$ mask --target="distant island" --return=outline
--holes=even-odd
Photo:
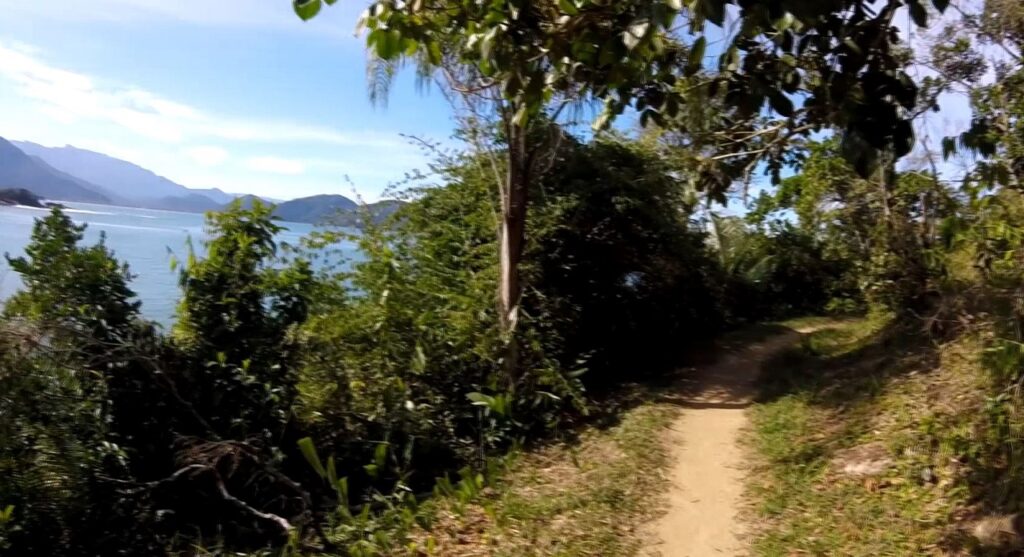
[[[373,223],[378,224],[395,212],[404,203],[397,200],[387,200],[361,205],[345,196],[324,194],[290,200],[275,205],[274,215],[283,221],[316,224],[329,224],[337,226],[357,228],[363,225],[367,218]],[[255,196],[248,196],[241,201],[247,205],[251,203]]]
[[[0,190],[0,205],[4,205],[9,206],[16,205],[40,208],[45,208],[47,205],[37,196],[29,190],[22,188],[4,188]]]
[[[338,226],[359,227],[368,216],[371,222],[379,223],[392,214],[403,203],[395,200],[385,200],[364,205],[342,195],[322,194],[277,203],[251,195],[230,194],[215,188],[199,189],[188,188],[132,163],[103,154],[71,146],[48,147],[29,142],[8,141],[0,136],[0,188],[4,188],[0,204],[44,207],[40,198],[121,206],[199,213],[222,210],[238,198],[246,205],[256,198],[275,205],[275,216],[284,221],[315,224],[331,223]]]

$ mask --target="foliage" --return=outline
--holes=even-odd
[[[582,556],[599,554],[610,557],[623,557],[634,554],[645,541],[642,525],[654,518],[659,510],[650,502],[660,495],[664,471],[671,461],[661,438],[678,414],[678,408],[657,396],[670,391],[628,389],[616,393],[616,399],[605,402],[613,404],[635,397],[642,401],[639,406],[622,411],[620,420],[612,428],[587,430],[577,442],[549,446],[513,459],[494,486],[464,503],[456,496],[438,499],[430,524],[413,532],[411,550],[436,555],[466,555],[480,552],[500,556]]]
[[[58,322],[84,336],[104,340],[113,340],[125,330],[138,314],[138,302],[132,300],[134,293],[126,286],[130,276],[127,267],[117,262],[104,244],[104,238],[97,244],[89,248],[80,248],[76,245],[82,239],[84,226],[75,225],[60,209],[54,208],[46,218],[35,221],[30,244],[26,249],[26,257],[12,258],[8,255],[7,260],[12,269],[20,274],[28,290],[13,297],[5,306],[5,313],[36,320]]]
[[[937,289],[943,270],[933,257],[940,249],[942,220],[955,215],[959,205],[956,196],[932,174],[911,171],[899,173],[891,180],[867,180],[859,178],[839,154],[840,144],[834,139],[812,145],[799,174],[786,179],[775,192],[761,193],[747,219],[761,224],[782,211],[792,211],[795,215],[799,229],[819,243],[824,257],[846,268],[833,284],[838,299],[845,298],[857,305],[860,298],[881,309],[899,311],[923,311],[931,301],[930,294]]]
[[[379,0],[363,18],[373,65],[387,81],[403,61],[418,63],[423,78],[441,77],[469,107],[457,135],[470,149],[441,153],[389,218],[368,211],[359,235],[327,227],[286,259],[271,208],[258,202],[209,215],[205,242],[181,264],[177,321],[168,335],[140,317],[127,270],[104,244],[81,246],[84,229],[58,210],[36,223],[25,257],[8,259],[26,286],[5,305],[0,337],[0,548],[57,555],[157,554],[204,546],[224,551],[277,550],[373,555],[394,549],[417,525],[428,529],[434,502],[464,510],[492,496],[497,461],[511,449],[544,441],[580,425],[626,382],[674,369],[685,350],[733,325],[814,312],[892,312],[901,324],[922,317],[931,333],[983,322],[994,332],[983,361],[993,372],[994,392],[982,421],[991,448],[970,453],[988,480],[1009,485],[1019,476],[1017,394],[1021,366],[1024,203],[1019,196],[1020,28],[1011,2],[994,0],[949,35],[932,60],[950,72],[915,85],[893,19],[902,5],[919,27],[930,15],[920,0],[630,1],[471,2]],[[820,509],[837,499],[803,489],[824,477],[826,455],[865,432],[868,409],[888,378],[857,375],[842,394],[848,428],[811,439],[813,426],[835,394],[802,383],[813,370],[800,368],[798,376],[778,375],[801,387],[758,414],[763,449],[783,476],[771,477]],[[634,463],[659,465],[649,442],[629,436],[625,459],[594,475],[584,492],[538,499],[510,494],[493,516],[515,525],[585,509],[592,525],[639,513],[636,496],[615,485]],[[937,167],[896,166],[913,145],[912,121],[954,85],[969,88],[976,117],[968,133],[945,144],[980,156],[958,192],[941,179]],[[613,132],[576,136],[563,108],[604,102],[597,129],[629,109],[646,129],[638,140]],[[717,202],[762,169],[773,179],[743,217],[725,217],[700,206],[698,192]],[[866,339],[864,328],[812,337],[806,349],[822,357]],[[981,60],[976,41],[1007,48],[993,84],[964,60]],[[566,551],[622,551],[630,540],[585,535],[566,541]],[[737,22],[723,37],[717,64],[707,64],[710,24],[725,27],[727,14]],[[354,241],[360,253],[337,268],[330,253],[339,238]],[[881,496],[851,519],[860,526],[887,508]],[[324,0],[300,0],[293,5],[304,20],[316,15]],[[1017,509],[1020,494],[1008,488],[993,508]],[[896,533],[935,509],[914,505]],[[787,531],[813,551],[828,547],[808,538],[812,530]],[[775,496],[768,512],[786,515],[791,510]],[[919,551],[918,538],[892,542]],[[535,523],[517,529],[546,536]]]
[[[603,100],[607,107],[596,125],[600,128],[630,105],[640,110],[642,119],[663,123],[688,99],[673,87],[681,74],[688,76],[702,70],[711,31],[706,23],[723,28],[730,8],[738,3],[739,32],[728,34],[718,64],[717,88],[728,91],[728,102],[749,117],[766,105],[781,116],[816,127],[829,124],[845,131],[859,169],[886,149],[895,149],[898,158],[910,151],[914,135],[902,112],[914,108],[917,88],[902,68],[898,34],[891,21],[903,0],[890,0],[878,6],[863,0],[832,0],[820,2],[785,0],[756,8],[729,0],[689,1],[651,0],[610,3],[574,0],[545,3],[505,2],[468,3],[427,1],[398,4],[384,0],[371,3],[361,22],[370,54],[384,61],[412,58],[424,75],[451,62],[470,67],[479,77],[466,87],[499,87],[518,123],[538,115],[551,100],[566,97]],[[307,20],[317,16],[323,0],[294,0],[297,15]],[[928,10],[920,0],[909,1],[913,23],[927,26]],[[949,5],[948,0],[933,0],[934,7],[941,12]],[[795,110],[792,95],[804,97],[803,108]],[[679,38],[686,37],[691,43],[684,46]]]
[[[593,128],[601,131],[628,108],[638,111],[640,125],[677,123],[681,105],[697,111],[703,107],[685,94],[698,89],[698,98],[716,98],[735,114],[730,126],[745,132],[764,110],[783,119],[769,131],[726,136],[729,148],[739,152],[716,156],[686,169],[703,177],[692,180],[721,200],[735,175],[714,163],[722,158],[746,157],[746,170],[766,159],[777,182],[788,140],[832,125],[843,133],[844,153],[861,175],[867,175],[909,153],[915,140],[909,116],[917,103],[917,87],[904,69],[905,59],[898,50],[899,32],[891,22],[904,0],[889,0],[877,9],[872,0],[778,0],[769,7],[724,0],[636,0],[600,3],[592,0],[457,2],[443,0],[391,1],[373,1],[360,20],[371,62],[370,73],[385,92],[400,63],[414,60],[422,83],[437,75],[459,97],[474,119],[495,120],[504,138],[490,154],[505,164],[493,177],[499,193],[498,258],[498,322],[503,336],[505,381],[514,382],[524,371],[518,352],[529,341],[516,331],[523,294],[528,285],[521,276],[526,245],[530,185],[548,171],[543,161],[551,145],[535,141],[535,134],[549,127],[569,104],[605,103]],[[706,81],[702,72],[709,34],[706,21],[725,29],[727,6],[739,6],[737,32],[726,32],[717,75]],[[323,0],[292,0],[297,15],[306,21],[319,14]],[[920,0],[909,0],[910,13],[916,26],[927,26],[928,12]],[[932,0],[935,8],[944,12],[949,0]],[[707,142],[721,148],[722,137]],[[796,110],[794,97],[804,105]]]
[[[759,520],[752,543],[753,554],[778,555],[793,551],[827,555],[859,555],[881,553],[931,555],[959,553],[954,522],[969,496],[960,481],[966,453],[963,448],[977,414],[972,405],[978,397],[978,370],[958,360],[963,345],[946,347],[936,356],[930,342],[893,332],[883,321],[860,319],[829,323],[806,336],[802,346],[765,365],[770,378],[766,395],[751,411],[753,426],[748,439],[755,452],[748,493]],[[880,464],[880,473],[860,476],[843,470],[848,465]],[[922,400],[956,400],[949,404],[922,404]]]
[[[209,214],[205,258],[199,259],[191,252],[179,275],[182,291],[174,333],[175,341],[201,371],[190,378],[197,393],[205,393],[209,398],[200,402],[197,410],[204,415],[223,416],[223,421],[210,424],[221,434],[242,438],[257,436],[267,440],[280,436],[289,419],[295,396],[297,343],[291,328],[305,320],[308,312],[308,291],[312,284],[312,272],[307,261],[300,259],[283,268],[274,267],[277,246],[273,237],[282,228],[271,221],[272,207],[255,200],[247,210],[236,200],[226,212]],[[227,414],[218,408],[235,408],[235,413]]]
[[[688,198],[672,165],[663,160],[652,146],[605,136],[587,145],[569,144],[534,196],[539,209],[530,226],[537,236],[527,253],[532,269],[526,310],[549,324],[544,336],[558,335],[564,339],[560,359],[565,366],[573,365],[572,359],[587,355],[585,382],[592,387],[609,379],[613,385],[622,379],[623,370],[661,370],[676,363],[680,354],[666,348],[686,338],[689,344],[707,338],[724,328],[722,291],[718,282],[719,272]]]
[[[83,231],[58,209],[37,223],[25,257],[11,260],[12,267],[22,273],[26,287],[5,307],[1,377],[5,387],[3,445],[4,482],[0,496],[15,509],[9,544],[22,549],[56,555],[104,554],[116,551],[160,552],[175,548],[182,532],[192,531],[197,539],[245,534],[256,547],[268,538],[253,535],[247,523],[274,523],[276,519],[251,505],[280,512],[268,499],[310,496],[276,469],[282,451],[272,445],[292,411],[280,394],[287,391],[287,380],[275,382],[275,372],[287,379],[287,334],[289,325],[304,318],[304,286],[311,278],[305,263],[285,268],[265,268],[274,254],[270,236],[260,234],[272,229],[266,209],[235,210],[212,220],[208,260],[192,259],[183,271],[182,336],[173,344],[137,316],[139,305],[127,284],[130,274],[103,245],[79,247]],[[223,322],[249,339],[224,336]],[[257,386],[246,372],[264,374]],[[276,409],[278,416],[268,425],[265,416]],[[224,321],[208,316],[207,309],[216,312]],[[253,352],[228,352],[238,346]]]
[[[124,477],[127,472],[124,438],[112,434],[130,421],[113,407],[113,401],[126,399],[125,387],[134,371],[123,362],[130,346],[146,335],[146,325],[138,322],[138,304],[127,284],[130,276],[126,266],[118,262],[102,241],[90,247],[79,246],[84,230],[57,208],[35,223],[25,257],[7,259],[22,276],[27,288],[10,299],[4,310],[6,318],[0,330],[0,381],[4,394],[0,401],[2,451],[0,461],[5,481],[0,487],[0,501],[13,506],[4,537],[9,545],[29,551],[56,555],[99,552],[129,516],[121,509],[108,509],[103,518],[94,510],[119,499],[99,477]],[[146,535],[123,537],[135,542]]]
[[[529,222],[534,234],[527,247],[529,284],[520,328],[524,373],[510,383],[503,367],[504,347],[495,317],[494,286],[498,271],[497,245],[493,234],[499,202],[486,174],[491,170],[480,157],[458,156],[444,159],[435,167],[444,186],[416,188],[389,228],[371,227],[357,238],[362,256],[348,277],[348,302],[311,319],[305,330],[312,341],[302,383],[304,413],[328,429],[321,434],[341,461],[371,462],[376,440],[387,445],[383,464],[351,472],[350,485],[387,487],[391,482],[422,490],[442,470],[506,447],[524,436],[536,436],[584,410],[583,386],[612,385],[624,379],[622,366],[650,364],[652,370],[663,369],[676,355],[659,348],[667,339],[704,337],[722,326],[713,285],[714,264],[685,210],[663,211],[679,194],[670,170],[641,146],[610,137],[584,145],[567,136],[556,156],[555,170],[531,192],[537,207]]]

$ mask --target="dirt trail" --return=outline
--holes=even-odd
[[[738,442],[740,432],[747,422],[746,409],[755,394],[755,384],[761,363],[767,358],[795,342],[800,335],[795,332],[781,333],[734,353],[725,354],[717,363],[698,370],[682,388],[680,403],[685,409],[671,429],[673,467],[668,474],[671,482],[668,513],[652,528],[653,541],[643,554],[666,557],[742,556],[746,553],[742,541],[742,526],[735,518],[740,508],[743,485],[743,452]]]

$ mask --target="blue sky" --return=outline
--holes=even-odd
[[[400,134],[447,140],[452,130],[451,110],[439,91],[418,92],[409,75],[396,82],[386,107],[372,105],[368,100],[363,42],[352,33],[364,3],[352,0],[340,2],[306,24],[293,15],[290,0],[50,0],[46,1],[0,0],[0,123],[0,136],[55,146],[69,144],[126,159],[190,187],[213,187],[286,199],[321,193],[357,194],[374,201],[387,184],[424,165],[427,157]]]
[[[387,107],[374,106],[368,101],[363,42],[353,32],[364,1],[342,0],[305,24],[292,13],[290,0],[50,0],[46,1],[0,0],[0,125],[0,136],[56,146],[70,144],[129,160],[190,187],[213,187],[286,199],[321,193],[359,194],[371,202],[389,183],[402,178],[407,171],[424,167],[427,157],[400,134],[447,140],[452,129],[451,110],[439,91],[418,92],[408,74],[395,83]],[[962,130],[970,116],[963,98],[944,98],[943,111],[919,126],[919,137],[930,135],[933,149],[940,138]],[[917,37],[913,47],[924,47]]]

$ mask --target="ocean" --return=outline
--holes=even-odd
[[[86,244],[95,243],[103,232],[106,236],[106,243],[118,260],[128,263],[130,271],[135,277],[130,284],[142,303],[141,309],[144,316],[168,327],[173,321],[174,311],[180,295],[177,272],[171,269],[173,257],[183,262],[188,254],[189,238],[200,255],[204,238],[204,217],[200,214],[78,203],[64,202],[67,214],[77,223],[87,225],[84,240]],[[0,206],[0,254],[7,253],[13,256],[23,255],[25,246],[29,241],[34,220],[45,215],[48,210],[18,206]],[[5,299],[18,290],[21,284],[17,273],[10,269],[5,258],[0,257],[0,300]],[[302,223],[278,222],[286,229],[277,236],[278,243],[296,244],[304,236],[315,230],[313,225]],[[351,245],[339,246],[343,253],[355,253],[355,248]]]

